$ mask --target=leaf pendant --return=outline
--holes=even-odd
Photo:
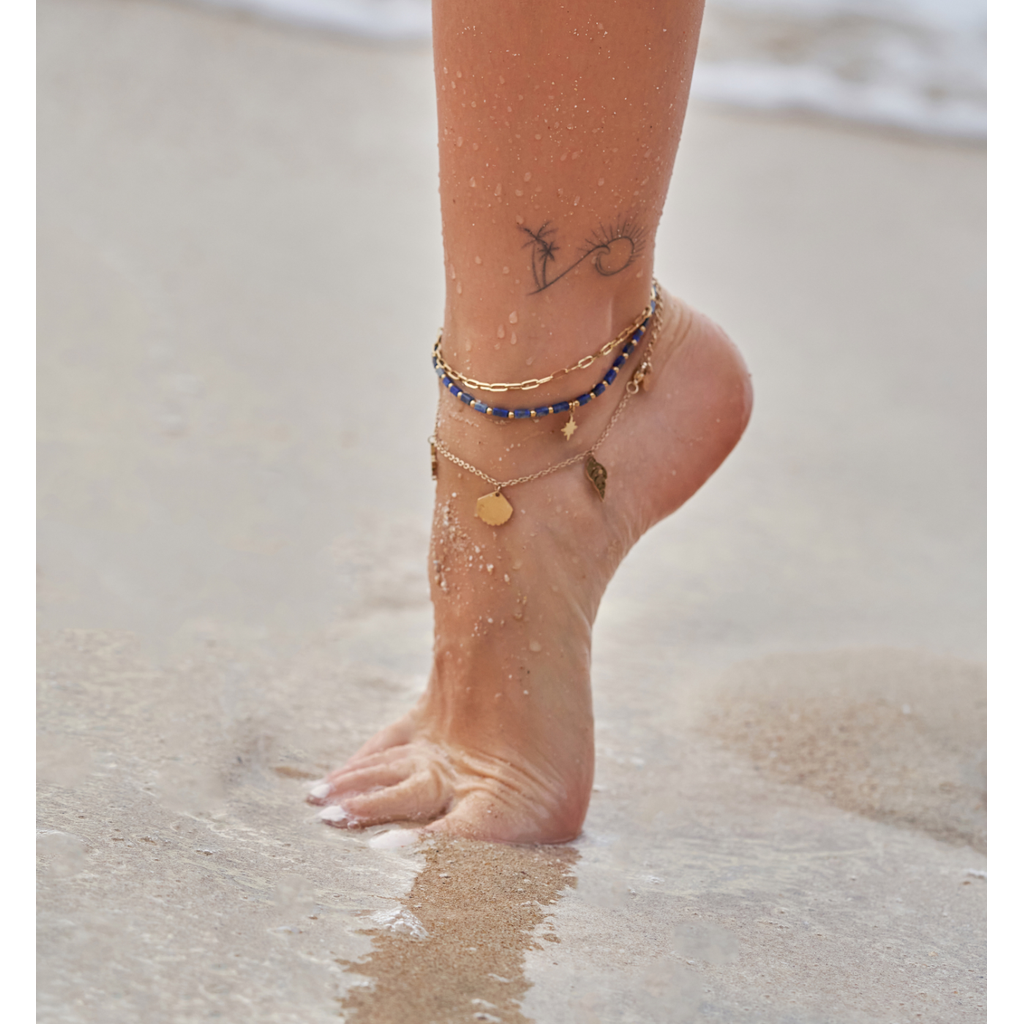
[[[592,454],[589,454],[585,463],[585,471],[588,478],[603,502],[605,498],[606,485],[608,473],[605,467],[596,460]]]

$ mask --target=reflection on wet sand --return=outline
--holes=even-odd
[[[525,952],[539,947],[538,939],[559,942],[550,928],[551,907],[576,880],[572,869],[579,855],[570,847],[516,847],[437,837],[423,847],[426,863],[400,908],[374,914],[373,953],[358,963],[338,961],[368,981],[353,987],[341,1002],[343,1018],[351,1024],[391,1024],[472,1021],[526,1024],[519,1006],[530,984],[524,973]]]

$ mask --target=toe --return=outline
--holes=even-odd
[[[422,770],[398,784],[373,792],[347,797],[341,803],[341,807],[349,816],[349,821],[343,824],[366,826],[395,821],[423,821],[435,818],[446,810],[451,800],[451,786],[439,771]]]
[[[403,758],[334,773],[311,788],[307,796],[307,801],[314,804],[331,804],[339,798],[352,794],[360,794],[372,790],[396,785],[406,780],[415,770],[415,764],[410,760]]]

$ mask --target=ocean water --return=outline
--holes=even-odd
[[[930,134],[973,139],[984,138],[986,130],[986,0],[708,0],[693,90],[695,97],[741,107],[768,110],[799,110]],[[217,6],[244,11],[305,26],[379,40],[412,41],[430,38],[430,0],[200,0]]]

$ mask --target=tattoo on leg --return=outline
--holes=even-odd
[[[548,288],[589,258],[597,272],[603,276],[613,276],[628,268],[643,251],[645,238],[644,230],[632,220],[622,219],[613,226],[602,226],[590,236],[580,249],[578,258],[564,269],[556,267],[556,253],[560,248],[555,242],[556,230],[548,220],[535,230],[521,224],[520,229],[530,237],[523,247],[530,249],[531,269],[535,285],[534,295]]]

